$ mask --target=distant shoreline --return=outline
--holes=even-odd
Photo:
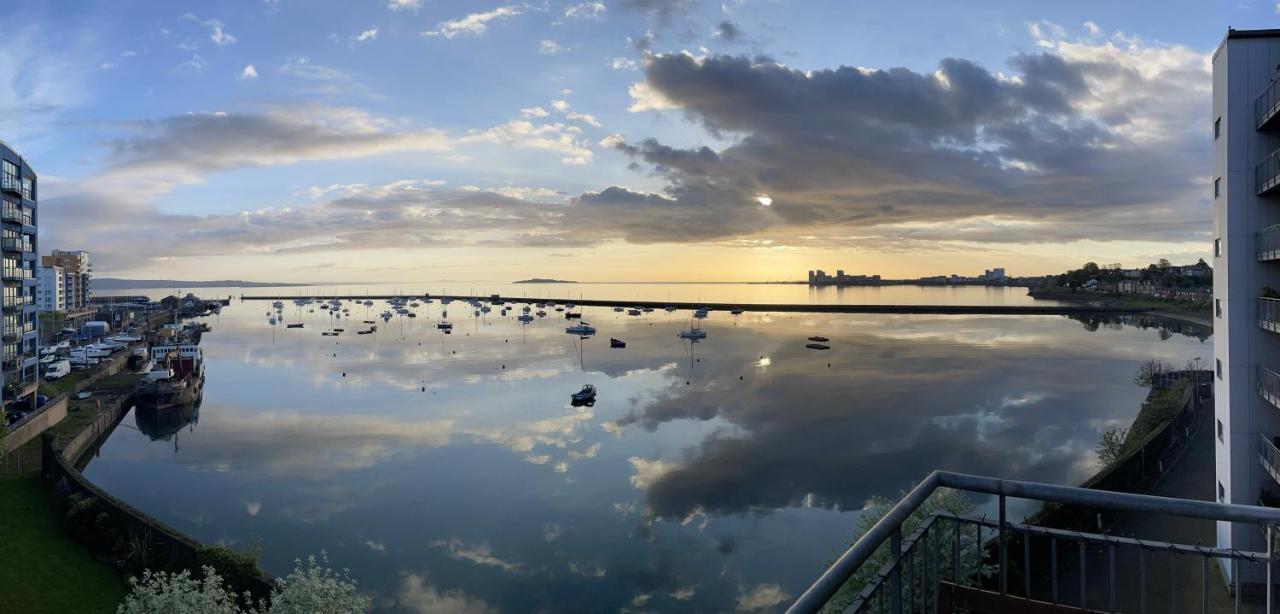
[[[577,281],[553,279],[547,278],[530,278],[532,279],[519,280],[511,283],[518,284],[577,284]]]
[[[255,282],[240,280],[208,280],[204,281],[192,280],[138,279],[106,278],[94,278],[92,282],[95,289],[106,290],[177,288],[200,288],[223,287],[248,288],[265,287],[298,287],[311,286],[316,284],[303,283]]]

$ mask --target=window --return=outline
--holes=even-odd
[[[1222,316],[1222,312],[1221,299],[1215,299],[1215,316],[1221,318]]]
[[[1221,117],[1214,120],[1213,137],[1216,141],[1221,135]]]
[[[1223,379],[1223,367],[1221,359],[1215,359],[1216,365],[1216,375],[1219,380]]]
[[[1213,195],[1216,200],[1220,195],[1220,186],[1221,178],[1215,178],[1213,186]]]
[[[1219,502],[1225,503],[1225,490],[1220,481],[1217,485],[1218,487],[1218,496]]]
[[[1217,435],[1219,440],[1225,443],[1224,434],[1224,429],[1223,424],[1221,420],[1217,420]]]
[[[1222,253],[1222,238],[1218,238],[1214,240],[1214,257],[1221,257]]]

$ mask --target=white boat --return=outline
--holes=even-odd
[[[583,336],[593,335],[597,333],[597,329],[585,322],[581,322],[565,329],[565,333]]]
[[[699,328],[692,327],[688,330],[679,332],[678,336],[683,339],[698,340],[704,339],[708,336],[706,332]]]
[[[577,403],[589,402],[595,399],[597,394],[595,387],[591,383],[583,386],[581,390],[571,395],[572,400]]]

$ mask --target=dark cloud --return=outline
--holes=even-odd
[[[742,37],[742,33],[739,27],[731,21],[725,20],[718,23],[715,27],[714,33],[719,38],[723,40],[732,42],[738,40]]]

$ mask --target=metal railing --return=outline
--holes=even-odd
[[[1280,409],[1280,374],[1263,365],[1258,365],[1257,370],[1257,383],[1259,395],[1276,407]]]
[[[12,192],[20,195],[22,192],[19,176],[5,173],[0,173],[0,190]]]
[[[1273,332],[1280,332],[1280,299],[1260,297],[1257,301],[1257,312],[1258,324],[1260,327]]]
[[[1259,457],[1264,469],[1280,485],[1280,451],[1272,440],[1260,432],[1258,437],[1262,440],[1259,449]]]
[[[1274,118],[1277,112],[1280,111],[1280,88],[1277,87],[1277,82],[1273,80],[1256,100],[1254,105],[1255,115],[1255,129],[1261,129]]]
[[[25,225],[32,225],[32,218],[30,214],[23,211],[17,206],[6,201],[2,209],[0,207],[0,220],[17,223]]]
[[[9,251],[14,251],[29,252],[33,250],[31,244],[28,240],[12,238],[2,238],[0,241],[0,250]]]
[[[1280,186],[1280,153],[1280,149],[1265,157],[1255,168],[1255,184],[1256,194],[1261,195],[1269,192]]]
[[[1259,230],[1256,234],[1257,261],[1263,261],[1280,259],[1280,225],[1274,225]]]
[[[829,608],[836,611],[889,613],[932,612],[944,588],[960,587],[969,594],[987,594],[997,599],[1015,599],[1087,608],[1102,606],[1089,600],[1106,599],[1105,607],[1114,612],[1123,597],[1127,609],[1138,611],[1187,611],[1178,607],[1179,589],[1188,590],[1175,577],[1175,557],[1200,557],[1201,612],[1209,609],[1209,566],[1231,566],[1236,610],[1240,610],[1242,564],[1265,566],[1267,611],[1272,613],[1272,580],[1276,559],[1272,537],[1280,519],[1280,509],[1114,492],[935,471],[906,495],[844,553],[791,605],[788,613],[814,613]],[[1007,520],[1007,497],[1082,507],[1251,524],[1266,530],[1267,552],[1215,548],[1012,523]],[[998,497],[998,522],[940,512],[929,517],[904,541],[904,526],[939,487]],[[1169,593],[1166,599],[1149,598],[1148,579],[1160,570],[1148,570],[1153,553],[1168,553]],[[1117,565],[1117,556],[1137,554],[1137,565]],[[869,562],[874,566],[877,553],[888,546],[878,569],[863,569]],[[854,577],[866,581],[865,586],[844,589]],[[1078,598],[1065,594],[1078,588]]]

